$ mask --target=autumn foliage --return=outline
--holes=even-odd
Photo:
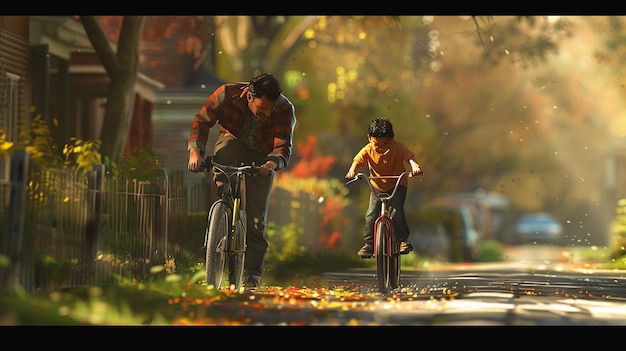
[[[296,144],[296,152],[300,159],[292,167],[292,173],[294,177],[303,178],[313,177],[322,178],[327,176],[330,169],[334,166],[336,161],[335,157],[331,155],[323,156],[314,155],[318,142],[317,137],[313,135],[309,135],[305,141],[298,141]]]
[[[336,179],[328,178],[328,174],[337,161],[333,155],[317,155],[318,138],[310,134],[305,140],[301,140],[296,143],[295,151],[297,159],[289,168],[276,174],[275,187],[287,189],[292,196],[303,193],[309,194],[311,199],[316,201],[315,205],[320,216],[319,227],[314,229],[319,247],[325,250],[341,250],[342,231],[350,221],[346,218],[341,218],[342,211],[349,203],[346,197],[345,185]],[[300,216],[299,213],[292,216]]]

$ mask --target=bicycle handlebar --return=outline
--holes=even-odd
[[[362,178],[373,179],[398,179],[397,183],[399,183],[401,178],[405,176],[412,177],[423,176],[425,172],[421,171],[416,175],[412,175],[410,171],[406,171],[401,174],[396,176],[370,176],[364,173],[357,173],[353,179],[348,180],[345,184],[346,186]]]
[[[382,200],[388,200],[392,198],[395,194],[399,184],[400,184],[401,180],[404,176],[411,177],[415,177],[424,175],[423,170],[416,175],[412,175],[411,171],[406,171],[396,176],[370,176],[364,173],[357,173],[353,179],[348,180],[345,184],[346,186],[360,179],[397,179],[392,192],[390,195],[384,196],[385,192],[381,193],[378,197]],[[369,185],[370,189],[374,194],[375,190],[372,183],[368,181],[367,184]]]
[[[224,173],[229,173],[243,172],[249,175],[260,173],[260,166],[256,166],[254,162],[249,165],[235,166],[224,165],[213,161],[212,156],[207,156],[204,160],[204,164],[200,165],[199,172],[205,172],[209,171],[212,166]]]

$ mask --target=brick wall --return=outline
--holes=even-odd
[[[5,98],[5,86],[6,74],[10,73],[21,77],[19,85],[19,107],[18,118],[22,121],[28,121],[28,103],[27,99],[28,69],[28,64],[29,60],[28,53],[29,48],[28,39],[28,17],[24,16],[0,16],[0,56],[0,128],[4,127],[5,117],[4,107],[6,103]],[[26,24],[25,28],[20,20],[25,18]],[[10,22],[7,17],[12,19]]]

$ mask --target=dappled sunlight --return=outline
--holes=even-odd
[[[187,308],[175,318],[172,325],[283,325],[287,326],[306,325],[386,325],[384,318],[381,323],[355,318],[364,311],[369,311],[375,314],[383,314],[387,311],[412,314],[457,309],[470,313],[474,310],[483,313],[494,310],[516,310],[521,314],[534,309],[543,310],[547,308],[544,304],[521,304],[515,301],[515,296],[550,296],[564,298],[557,304],[550,308],[575,311],[574,305],[592,306],[593,302],[575,302],[581,299],[589,300],[606,298],[610,296],[597,296],[583,288],[570,288],[539,286],[520,287],[517,283],[503,284],[495,288],[482,289],[470,287],[459,281],[455,283],[427,284],[421,286],[413,284],[403,285],[396,290],[384,296],[374,290],[369,291],[363,286],[340,286],[324,288],[268,286],[254,292],[227,294],[221,299],[194,299],[194,303],[202,308]],[[602,313],[606,306],[598,303],[595,312]],[[617,305],[618,311],[611,311],[625,314],[626,308]],[[408,304],[400,302],[412,302]]]

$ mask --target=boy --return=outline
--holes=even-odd
[[[371,121],[368,128],[368,143],[357,153],[350,168],[345,176],[346,179],[353,179],[359,168],[368,166],[370,176],[397,176],[406,170],[405,163],[410,165],[412,175],[417,175],[422,173],[420,166],[415,160],[412,152],[402,143],[396,140],[391,122],[387,118],[380,117]],[[390,206],[397,210],[392,220],[396,234],[400,242],[400,254],[407,254],[414,249],[408,239],[409,231],[405,216],[404,207],[407,192],[408,180],[405,176],[399,185],[395,195],[390,201]],[[363,236],[365,243],[358,253],[361,258],[371,258],[373,254],[373,234],[375,221],[380,212],[381,202],[375,194],[371,192],[369,206],[365,214],[365,232]],[[376,190],[390,194],[397,179],[371,179],[372,185]]]

